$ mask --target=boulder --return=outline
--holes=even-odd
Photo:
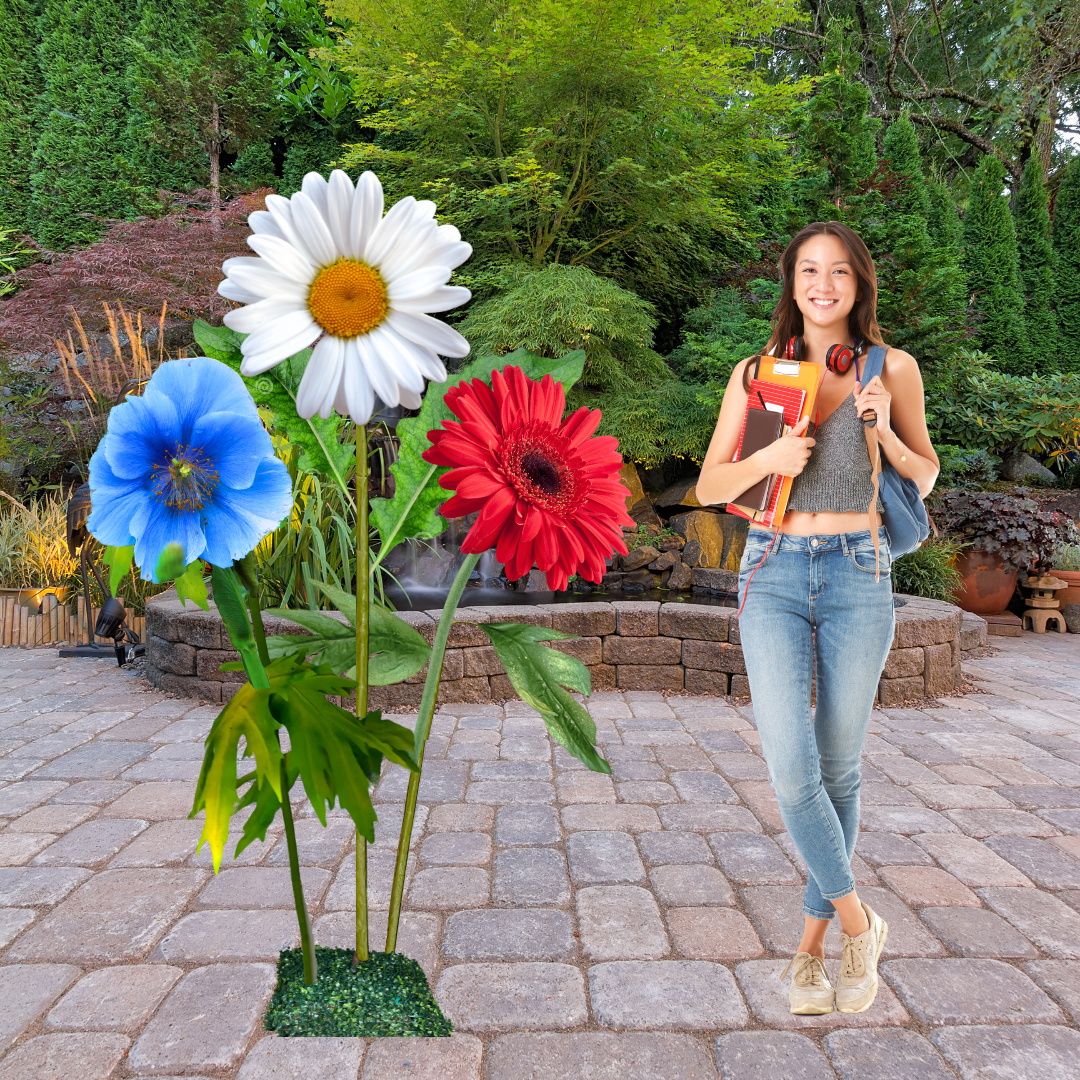
[[[639,525],[654,526],[658,532],[663,523],[656,513],[650,500],[645,497],[636,502],[629,510],[630,517]]]
[[[671,568],[679,560],[677,555],[666,551],[661,553],[659,557],[652,562],[648,564],[648,569],[655,572],[662,572]]]
[[[1002,479],[1013,481],[1019,481],[1027,479],[1049,484],[1055,483],[1057,478],[1052,472],[1027,453],[1019,452],[1005,456],[1000,469],[1000,475]]]
[[[1072,633],[1080,633],[1080,604],[1076,603],[1063,605],[1061,611],[1064,618],[1067,630]]]
[[[655,501],[655,506],[660,509],[668,509],[682,506],[700,508],[704,505],[697,500],[695,492],[696,478],[690,478],[681,481],[666,488]]]
[[[701,565],[702,547],[698,540],[695,539],[691,540],[683,541],[684,545],[681,552],[680,559],[689,567],[696,567]]]
[[[728,594],[736,594],[738,590],[738,574],[724,569],[704,568],[699,568],[692,571],[693,585],[713,593]]]
[[[620,471],[620,478],[629,490],[626,499],[626,508],[628,512],[641,500],[645,498],[645,494],[636,466],[632,463],[624,463]]]
[[[737,571],[743,553],[749,522],[736,516],[709,510],[699,510],[673,516],[668,524],[687,540],[681,559],[691,566],[721,568]],[[700,545],[700,553],[692,547],[695,542]]]
[[[651,546],[635,548],[622,558],[621,567],[622,571],[632,571],[637,570],[651,563],[659,557],[660,553],[657,549]]]
[[[533,592],[540,591],[550,591],[546,573],[536,568],[530,570],[528,577],[520,580],[517,585],[517,591]]]
[[[662,538],[656,542],[654,546],[658,547],[661,551],[682,551],[686,542],[682,537],[676,536],[669,536]]]
[[[687,590],[691,588],[693,582],[692,569],[683,562],[677,562],[672,567],[667,583],[669,589],[677,591]]]

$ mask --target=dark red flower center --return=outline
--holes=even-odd
[[[579,501],[579,481],[568,458],[566,440],[546,425],[529,424],[525,428],[508,433],[503,448],[502,463],[507,476],[520,497],[534,503],[555,514],[568,515]]]

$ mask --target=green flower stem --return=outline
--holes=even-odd
[[[281,804],[288,850],[290,871],[294,900],[299,926],[304,966],[304,978],[306,986],[316,983],[318,973],[310,922],[303,891],[299,865],[294,823],[291,806],[286,764],[283,756],[281,763],[281,779],[282,797]]]
[[[369,502],[368,493],[369,465],[367,447],[367,429],[358,423],[355,427],[356,449],[356,467],[355,476],[357,513],[356,536],[356,587],[357,609],[355,623],[355,677],[357,684],[355,694],[356,716],[359,721],[368,714],[368,703],[370,591],[366,570],[369,560]],[[369,928],[367,877],[367,839],[357,829],[355,839],[355,924],[356,941],[353,966],[368,960]]]
[[[454,580],[441,613],[434,640],[415,730],[414,755],[418,764],[418,770],[410,775],[397,853],[388,918],[386,953],[395,951],[410,843],[426,742],[430,731],[446,648],[455,615],[466,584],[480,558],[480,554],[468,554]]]
[[[248,592],[248,606],[251,617],[254,635],[259,656],[264,667],[269,666],[270,660],[267,649],[265,632],[258,600],[258,591],[254,557],[253,553],[249,553],[244,559],[234,562],[234,568]]]

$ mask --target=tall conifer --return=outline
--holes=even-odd
[[[125,217],[133,212],[131,184],[125,162],[128,117],[126,27],[125,7],[119,0],[45,0],[41,25],[40,61],[45,84],[37,117],[38,136],[33,157],[29,226],[31,234],[48,248],[61,249],[96,240],[104,229],[104,219]]]
[[[1016,232],[1007,194],[1003,194],[1005,171],[1004,164],[994,154],[986,154],[974,175],[963,231],[963,264],[967,273],[971,312],[979,345],[995,359],[999,370],[1013,374],[1031,374],[1023,325],[1023,302],[1019,279]]]
[[[1024,322],[1029,370],[1045,372],[1058,369],[1059,331],[1053,305],[1054,278],[1054,259],[1050,236],[1049,200],[1039,154],[1032,154],[1027,163],[1017,192],[1015,217],[1019,273],[1024,299]]]
[[[1056,315],[1059,328],[1059,366],[1062,371],[1080,372],[1080,154],[1068,164],[1055,197],[1052,242],[1056,265]]]
[[[26,228],[34,134],[35,99],[40,90],[41,75],[37,60],[35,31],[37,12],[29,0],[0,0],[0,229],[12,229],[22,233]]]

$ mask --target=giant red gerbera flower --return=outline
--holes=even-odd
[[[620,527],[634,524],[625,511],[626,488],[618,477],[622,462],[614,437],[592,437],[601,419],[601,411],[581,407],[564,421],[564,387],[547,375],[537,383],[515,366],[493,373],[491,388],[479,379],[450,388],[443,399],[461,422],[447,421],[442,429],[428,432],[433,446],[422,455],[429,463],[452,468],[440,480],[440,486],[457,491],[441,508],[447,518],[480,512],[461,549],[466,553],[479,553],[495,545],[497,559],[504,564],[510,580],[526,576],[534,565],[545,572],[551,589],[565,589],[571,574],[599,583],[611,552],[627,553]]]

